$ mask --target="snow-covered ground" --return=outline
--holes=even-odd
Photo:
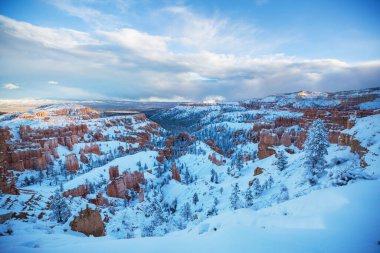
[[[380,210],[380,180],[372,181],[363,181],[343,187],[332,188],[316,191],[308,195],[256,211],[249,209],[241,209],[234,211],[229,211],[209,219],[190,229],[172,233],[162,237],[141,238],[116,240],[107,237],[101,238],[86,237],[78,233],[70,232],[64,232],[58,229],[41,229],[37,224],[27,224],[15,220],[14,226],[21,227],[13,236],[0,237],[0,244],[1,252],[7,253],[38,252],[93,252],[165,252],[190,252],[293,252],[380,252],[380,216],[373,210]]]

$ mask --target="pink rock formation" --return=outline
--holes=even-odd
[[[176,166],[176,164],[177,163],[173,162],[171,170],[172,174],[172,179],[177,180],[175,181],[181,182],[181,178],[180,175],[179,170]]]
[[[107,185],[107,195],[111,197],[121,198],[125,198],[129,199],[131,197],[127,195],[127,190],[133,190],[137,192],[141,191],[140,190],[140,184],[144,183],[145,179],[144,177],[144,173],[136,171],[132,173],[126,172],[124,172],[121,176],[117,176],[119,175],[118,167],[111,167],[109,172],[110,176],[111,183]]]
[[[72,222],[71,221],[70,226],[73,231],[77,231],[83,233],[88,236],[92,235],[96,237],[105,236],[105,226],[101,218],[100,214],[98,210],[93,210],[87,207],[86,209],[81,211],[78,216],[76,216]]]
[[[70,154],[65,157],[65,167],[68,172],[72,174],[76,172],[80,168],[79,165],[77,157],[75,154]]]

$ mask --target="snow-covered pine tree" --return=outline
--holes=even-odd
[[[71,215],[71,212],[69,207],[64,197],[62,197],[60,192],[58,191],[60,190],[56,190],[51,203],[50,210],[52,211],[51,218],[55,220],[59,223],[64,223],[68,220]]]
[[[44,176],[42,169],[39,170],[38,179],[38,180],[40,187],[43,180]]]
[[[285,185],[281,185],[280,189],[280,193],[278,194],[276,199],[278,204],[279,203],[280,203],[284,201],[289,200],[289,196],[288,189]]]
[[[252,187],[253,196],[254,198],[258,198],[262,193],[263,192],[263,188],[260,183],[260,181],[257,177],[254,181],[253,179],[253,183],[251,187]]]
[[[304,145],[305,149],[305,162],[304,164],[306,168],[306,176],[309,181],[311,185],[315,185],[317,182],[326,165],[325,155],[329,154],[328,153],[327,148],[329,146],[328,139],[328,133],[323,120],[318,119],[313,122],[309,128],[306,141]]]
[[[239,208],[240,206],[240,190],[238,184],[236,183],[233,187],[230,197],[230,200],[231,208],[235,210]]]
[[[191,183],[191,177],[188,169],[187,166],[184,174],[184,183],[187,185]]]
[[[207,216],[207,217],[217,215],[218,213],[217,205],[219,204],[219,200],[215,197],[214,196],[214,201],[213,205],[209,211],[208,209]]]
[[[253,205],[253,201],[254,197],[252,192],[251,187],[248,187],[248,188],[245,193],[245,194],[244,198],[245,196],[246,205],[247,207],[251,207]]]
[[[190,204],[187,201],[182,208],[181,210],[181,214],[184,220],[186,221],[190,221],[192,216],[192,213]]]
[[[194,193],[193,198],[193,204],[196,205],[199,201],[198,194],[196,193]]]
[[[286,154],[285,153],[282,149],[278,154],[277,163],[276,161],[277,165],[277,168],[281,171],[283,171],[286,167],[288,163]]]
[[[147,220],[142,226],[141,231],[141,237],[150,237],[154,236],[154,230],[155,226],[153,224],[151,220]]]

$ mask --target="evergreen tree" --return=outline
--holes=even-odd
[[[219,182],[218,175],[214,169],[212,169],[211,172],[211,177],[210,181],[215,183],[218,184]]]
[[[254,181],[253,179],[252,190],[253,188],[252,192],[253,190],[253,197],[258,199],[259,195],[260,197],[263,191],[263,187],[262,187],[258,178],[257,177]]]
[[[147,220],[145,224],[144,223],[141,229],[141,237],[152,237],[154,234],[154,227],[156,226],[154,226],[152,221],[151,220]]]
[[[199,201],[198,194],[196,193],[194,193],[193,198],[193,204],[196,205]]]
[[[306,141],[304,145],[305,149],[305,158],[306,176],[310,183],[312,185],[316,184],[318,180],[326,165],[325,155],[328,155],[327,148],[329,144],[328,141],[328,133],[324,123],[322,119],[318,119],[313,122],[309,128]]]
[[[248,187],[248,188],[245,193],[245,197],[246,205],[247,207],[251,207],[253,205],[253,201],[254,197],[252,192],[251,187]]]
[[[192,213],[190,204],[187,201],[182,208],[181,210],[181,214],[185,221],[190,221],[192,216]]]
[[[230,200],[231,208],[235,210],[239,208],[240,202],[240,190],[238,184],[236,183],[233,187],[233,189],[230,196]]]
[[[281,185],[280,189],[280,193],[277,196],[277,202],[279,203],[284,201],[289,200],[289,196],[288,189],[285,185]]]
[[[218,211],[217,206],[219,203],[218,199],[215,196],[214,199],[213,205],[210,210],[208,210],[207,214],[208,218],[210,216],[214,216],[218,214]]]
[[[185,184],[187,184],[191,183],[191,177],[187,167],[186,168],[184,176],[184,180]]]
[[[287,158],[287,156],[286,156],[284,151],[282,150],[278,153],[277,164],[277,168],[281,171],[282,171],[286,168],[288,163]]]
[[[42,169],[39,170],[38,180],[40,187],[43,180],[44,177]]]
[[[176,212],[177,208],[177,198],[175,198],[171,204],[169,208],[169,209],[172,215],[173,214]]]
[[[68,220],[71,215],[71,212],[69,207],[64,197],[63,198],[58,190],[56,190],[52,200],[50,208],[52,212],[52,214],[51,218],[55,220],[59,223],[64,223]]]

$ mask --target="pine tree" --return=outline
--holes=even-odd
[[[52,214],[51,218],[55,220],[59,223],[64,223],[68,220],[71,215],[71,212],[69,207],[64,197],[63,198],[58,190],[56,190],[51,203],[50,209],[52,210]]]
[[[310,183],[312,185],[316,184],[318,180],[326,165],[325,155],[328,155],[327,148],[329,146],[328,139],[328,133],[324,123],[322,119],[318,119],[313,122],[308,131],[307,138],[304,145],[305,149],[305,166],[307,170],[306,176]]]
[[[154,236],[154,230],[155,226],[154,226],[152,221],[151,220],[147,220],[145,224],[144,223],[141,229],[141,237],[150,237]]]
[[[210,181],[215,183],[218,184],[219,182],[218,175],[214,169],[212,169],[211,172],[211,177]]]
[[[253,205],[253,201],[254,197],[252,192],[251,187],[248,187],[248,188],[245,193],[245,197],[246,205],[247,207],[251,207]]]
[[[39,170],[38,179],[38,180],[40,187],[43,180],[44,177],[42,169]]]
[[[218,214],[218,211],[217,206],[219,203],[219,201],[215,196],[214,199],[213,205],[210,210],[208,210],[207,214],[208,218],[210,216],[214,216]]]
[[[288,189],[285,185],[281,185],[280,189],[280,193],[277,196],[277,202],[279,203],[284,201],[289,200],[289,196]]]
[[[191,177],[187,167],[186,168],[184,176],[184,180],[185,184],[187,184],[191,183]]]
[[[230,200],[231,208],[235,210],[239,208],[240,202],[240,190],[238,184],[236,183],[233,187],[233,188],[232,192],[230,196]]]
[[[181,210],[181,214],[185,221],[190,221],[192,216],[191,207],[189,203],[187,201],[182,208]]]
[[[252,189],[253,193],[253,197],[256,198],[257,198],[261,195],[263,191],[263,187],[262,187],[258,178],[257,177],[254,181],[253,179]]]
[[[199,199],[197,193],[194,193],[193,198],[193,204],[196,205],[199,201]]]
[[[286,168],[288,163],[287,158],[287,156],[286,156],[284,151],[282,150],[278,153],[277,164],[277,168],[281,171],[282,171]]]

